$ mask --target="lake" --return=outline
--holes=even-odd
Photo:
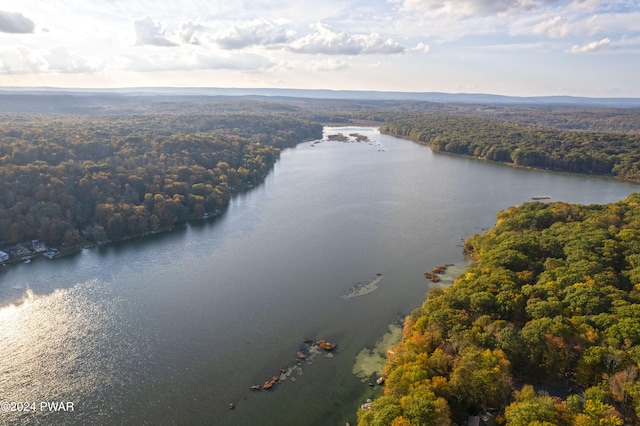
[[[603,177],[530,170],[432,152],[428,147],[385,135],[372,128],[327,128],[325,134],[356,133],[368,136],[370,142],[306,142],[285,151],[263,184],[233,198],[230,207],[221,217],[169,233],[82,251],[76,256],[12,267],[0,277],[0,401],[36,402],[35,412],[0,412],[0,424],[105,424],[334,425],[355,424],[355,413],[362,401],[380,390],[368,386],[373,377],[358,377],[352,372],[357,355],[369,352],[392,325],[421,304],[431,284],[421,274],[440,264],[455,263],[452,273],[460,272],[466,263],[460,246],[466,237],[494,225],[497,211],[541,195],[573,203],[609,203],[639,190],[639,185]],[[332,354],[304,344],[303,339],[325,339],[338,345]],[[271,391],[251,391],[250,386],[263,384],[276,375],[281,378]],[[40,402],[72,402],[74,411],[55,411]]]

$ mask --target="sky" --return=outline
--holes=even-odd
[[[320,0],[181,0],[0,0],[0,86],[87,88],[152,87],[203,87],[278,88],[466,93],[489,93],[516,96],[566,95],[596,97],[640,97],[640,0]]]

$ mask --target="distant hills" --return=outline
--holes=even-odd
[[[353,90],[320,90],[298,89],[258,88],[210,88],[148,87],[105,89],[79,88],[61,88],[39,87],[26,88],[18,87],[0,87],[0,104],[3,104],[2,99],[12,95],[58,95],[78,97],[97,95],[104,96],[124,97],[135,96],[162,96],[251,97],[292,98],[358,100],[394,100],[451,103],[535,105],[545,104],[554,105],[630,108],[640,107],[640,98],[599,98],[564,96],[547,96],[523,97],[488,94],[461,93],[423,92],[361,91]]]

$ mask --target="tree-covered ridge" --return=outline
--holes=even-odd
[[[385,123],[380,127],[381,132],[403,137],[430,145],[435,152],[445,152],[476,157],[523,166],[554,169],[564,171],[610,175],[629,180],[640,180],[640,133],[612,133],[577,131],[553,129],[487,118],[452,115],[430,114]]]
[[[474,235],[464,243],[474,262],[451,288],[430,290],[424,304],[406,319],[402,342],[389,353],[385,371],[386,384],[384,396],[374,401],[370,410],[362,409],[358,412],[359,425],[436,425],[459,424],[470,415],[490,410],[496,412],[498,423],[511,426],[538,425],[609,425],[636,424],[640,422],[640,214],[640,194],[635,194],[623,201],[607,205],[580,206],[563,203],[528,203],[499,212],[496,227],[481,235]],[[548,396],[543,389],[552,390],[559,396]]]
[[[232,191],[261,182],[279,156],[280,149],[302,141],[322,137],[322,125],[279,115],[223,114],[216,116],[198,115],[160,114],[117,116],[61,116],[25,114],[1,117],[0,127],[0,242],[8,244],[37,238],[53,245],[64,243],[71,245],[78,242],[82,231],[92,232],[97,241],[115,240],[173,227],[175,223],[225,210]]]

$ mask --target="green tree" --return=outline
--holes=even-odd
[[[531,385],[526,385],[519,391],[515,391],[515,401],[508,406],[505,410],[506,426],[557,426],[570,425],[567,412],[564,406],[555,402],[549,395],[542,392],[536,393]]]

